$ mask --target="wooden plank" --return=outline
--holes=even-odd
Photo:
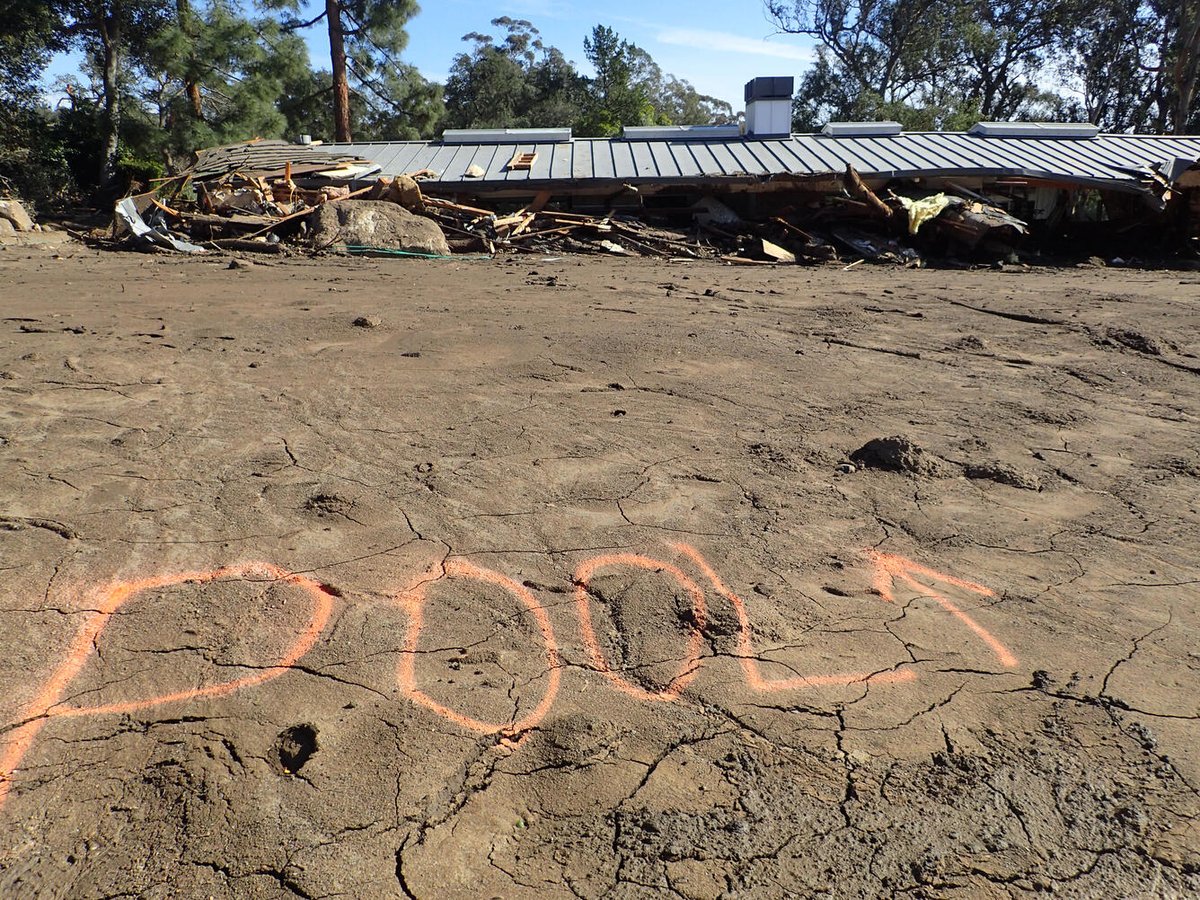
[[[564,227],[534,231],[527,231],[520,235],[521,240],[546,236],[551,236],[570,233],[578,229],[581,225],[572,225]]]
[[[189,227],[194,225],[247,230],[252,230],[275,224],[278,220],[266,216],[252,215],[237,215],[230,217],[213,214],[196,213],[183,216]]]
[[[490,210],[473,207],[461,204],[435,197],[425,196],[425,201],[426,205],[449,210],[470,213],[479,216],[488,217],[494,215],[494,211]]]
[[[510,238],[520,235],[522,233],[532,224],[536,217],[536,213],[528,213],[522,220],[510,233]]]

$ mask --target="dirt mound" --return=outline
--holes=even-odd
[[[872,439],[850,454],[851,461],[862,468],[932,476],[942,476],[948,474],[946,463],[939,458],[929,453],[906,437],[897,435],[890,437]]]

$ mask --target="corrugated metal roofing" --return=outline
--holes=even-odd
[[[761,178],[787,174],[800,176],[842,172],[849,163],[864,177],[973,176],[1018,176],[1090,184],[1119,182],[1136,188],[1139,173],[1158,169],[1173,158],[1200,159],[1200,138],[1139,135],[1104,135],[1088,140],[1057,140],[1017,137],[990,138],[945,131],[881,136],[794,135],[781,139],[669,140],[632,141],[576,138],[567,143],[458,144],[450,146],[437,142],[360,143],[324,145],[326,150],[367,157],[378,163],[382,175],[395,175],[427,169],[439,173],[432,185],[494,189],[529,183],[529,187],[561,180],[634,183],[672,179],[696,180],[735,177]],[[507,162],[518,152],[538,154],[530,170],[509,171]],[[485,172],[480,178],[468,178],[465,171],[474,164]]]

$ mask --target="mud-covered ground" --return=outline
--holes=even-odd
[[[501,261],[318,260],[245,265],[86,251],[70,246],[0,250],[0,897],[35,897],[882,897],[1188,897],[1200,893],[1200,275],[1109,270],[968,272],[767,268],[529,256]]]

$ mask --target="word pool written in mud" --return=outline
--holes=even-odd
[[[162,705],[223,696],[270,681],[287,672],[311,650],[328,626],[337,591],[304,575],[291,573],[269,563],[257,561],[205,571],[180,572],[110,583],[96,590],[88,603],[89,617],[19,717],[0,739],[0,809],[13,786],[19,767],[42,729],[55,719],[126,714]],[[396,594],[393,601],[407,613],[406,633],[397,668],[398,685],[409,699],[467,731],[516,738],[539,725],[552,708],[560,688],[561,668],[557,641],[548,614],[527,587],[504,575],[460,558],[451,557]],[[147,592],[181,584],[205,584],[227,579],[270,580],[293,586],[307,594],[312,611],[300,634],[280,658],[246,676],[201,687],[106,705],[74,706],[62,701],[69,687],[98,648],[104,632],[117,611]],[[592,666],[618,690],[638,700],[655,703],[675,703],[700,670],[707,613],[704,589],[678,566],[641,554],[622,553],[596,556],[581,563],[574,573],[574,596],[583,644]],[[547,665],[546,691],[537,706],[521,719],[490,723],[464,714],[433,699],[419,687],[414,665],[424,626],[429,587],[447,579],[474,580],[504,589],[529,611],[540,634]],[[611,666],[596,636],[591,609],[590,582],[599,572],[620,569],[639,569],[666,574],[676,581],[692,605],[687,652],[677,671],[664,689],[652,691],[629,680]],[[687,544],[671,542],[668,546],[690,562],[716,593],[732,605],[738,621],[737,657],[748,689],[764,694],[823,686],[915,681],[916,673],[910,669],[768,678],[762,674],[753,644],[753,629],[744,601],[729,588],[699,551]],[[1015,668],[1018,662],[1010,650],[941,591],[926,582],[942,583],[984,597],[996,596],[990,588],[934,570],[897,555],[865,550],[873,569],[873,591],[886,602],[894,602],[893,586],[899,582],[934,601],[980,640],[1003,668]]]

